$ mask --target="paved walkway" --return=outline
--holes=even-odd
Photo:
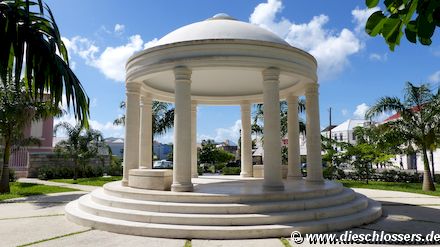
[[[33,179],[27,179],[19,181],[61,186],[83,190],[83,191],[59,193],[39,196],[33,196],[25,198],[12,199],[4,203],[0,203],[0,239],[2,247],[26,245],[33,246],[73,246],[77,247],[86,246],[146,246],[153,247],[157,246],[184,247],[186,240],[154,238],[124,235],[95,230],[77,225],[66,220],[64,216],[64,207],[67,202],[74,200],[97,187],[58,183]],[[384,231],[388,233],[416,233],[427,234],[433,231],[440,234],[440,197],[409,193],[389,191],[362,189],[354,189],[358,192],[382,202],[384,211],[382,218],[374,223],[350,229],[354,233],[371,233],[375,231]],[[254,240],[191,240],[191,246],[196,247],[214,246],[218,247],[235,246],[245,247],[252,246],[271,247],[284,246],[280,239],[258,239]]]
[[[43,185],[56,186],[70,188],[79,190],[86,191],[90,192],[97,188],[96,186],[83,185],[77,184],[61,183],[57,182],[42,180],[35,178],[21,178],[17,180],[19,181],[18,182],[26,183],[45,184]]]

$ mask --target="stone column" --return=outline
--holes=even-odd
[[[133,82],[127,82],[126,87],[126,104],[125,127],[124,156],[124,161],[123,174],[122,185],[127,187],[128,183],[128,177],[130,169],[137,169],[139,166],[139,150],[140,118],[140,98],[141,84]]]
[[[281,159],[281,147],[280,124],[280,114],[279,91],[279,77],[280,71],[276,68],[268,68],[263,71],[263,83],[264,117],[264,158],[263,162],[264,166],[264,188],[268,190],[283,190],[284,186],[282,182]]]
[[[171,187],[171,191],[193,191],[193,186],[191,180],[191,91],[191,70],[186,67],[180,66],[174,68],[175,82],[175,103],[174,126],[173,174],[173,183]]]
[[[306,182],[323,182],[322,166],[321,147],[320,121],[319,114],[319,96],[318,89],[319,85],[316,83],[310,83],[306,85],[306,90],[305,94],[306,98],[306,127],[307,149],[307,175]]]
[[[152,140],[153,142],[152,127],[152,96],[144,92],[141,97],[140,130],[140,157],[139,155],[140,163],[139,168],[144,169],[152,169],[152,149],[153,145]]]
[[[196,102],[192,102],[191,107],[191,173],[193,178],[197,178],[198,177],[197,164],[197,104]]]
[[[302,179],[301,166],[300,154],[299,135],[298,107],[298,96],[292,95],[288,95],[287,99],[288,107],[288,176],[287,174],[288,179]]]
[[[252,156],[252,150],[251,127],[251,123],[250,102],[244,102],[240,105],[241,107],[241,122],[242,126],[241,131],[241,173],[240,172],[241,177],[253,177]]]

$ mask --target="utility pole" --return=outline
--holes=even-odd
[[[331,141],[332,137],[332,131],[331,133],[332,127],[332,109],[333,108],[329,107],[329,138]]]

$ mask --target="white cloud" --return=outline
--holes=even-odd
[[[359,9],[359,7],[357,7],[353,10],[352,11],[353,21],[356,25],[355,30],[357,33],[364,33],[366,23],[371,14],[381,9],[378,7],[370,8],[372,9],[367,8],[363,9]]]
[[[354,111],[353,116],[360,119],[364,119],[365,117],[365,113],[367,112],[370,107],[366,103],[362,103],[362,104],[356,106],[356,110]]]
[[[116,24],[114,27],[114,31],[116,34],[120,34],[124,32],[125,28],[125,25],[121,24]]]
[[[346,109],[342,109],[341,112],[343,116],[347,116],[348,112],[348,110]]]
[[[143,41],[139,35],[135,35],[130,37],[128,43],[124,45],[115,47],[107,47],[99,57],[94,59],[90,65],[97,68],[108,78],[117,81],[125,81],[125,65],[128,58],[136,52],[142,50],[143,46]]]
[[[318,71],[321,78],[330,78],[340,73],[349,63],[348,57],[362,50],[363,44],[356,36],[353,32],[345,28],[338,32],[327,29],[323,26],[329,22],[329,17],[325,15],[314,16],[310,22],[301,24],[296,24],[289,20],[283,17],[277,22],[276,15],[280,13],[283,7],[281,0],[269,0],[265,3],[259,4],[254,10],[250,17],[250,22],[256,24],[273,32],[283,38],[292,45],[305,50],[312,54],[318,60]]]
[[[241,124],[241,120],[236,120],[236,122],[231,126],[227,128],[218,128],[215,130],[216,134],[214,140],[220,142],[227,140],[230,140],[234,142],[237,142],[239,137],[240,137]]]
[[[388,55],[389,54],[385,53],[383,55],[376,53],[372,53],[369,55],[369,59],[372,61],[383,61],[381,62],[387,61],[388,57]]]
[[[103,52],[99,55],[100,48],[95,45],[94,42],[84,37],[76,36],[71,39],[64,38],[66,45],[70,52],[74,53],[84,59],[87,65],[97,68],[102,73],[109,79],[122,82],[125,80],[125,66],[126,62],[130,56],[144,48],[144,46],[153,45],[157,40],[157,39],[144,43],[140,35],[134,35],[129,38],[127,43],[123,45],[114,47],[106,47]]]
[[[158,41],[157,37],[156,39],[155,37],[154,39],[148,42],[144,43],[144,49],[147,49],[155,45]]]
[[[197,141],[200,142],[203,140],[214,140],[217,142],[222,142],[226,140],[230,140],[236,144],[240,136],[241,124],[241,120],[236,120],[234,124],[232,126],[225,128],[219,128],[215,129],[215,136],[204,134],[198,134],[197,137]]]
[[[99,121],[90,119],[92,120],[89,120],[90,128],[98,130],[102,133],[105,138],[110,137],[124,137],[124,127],[122,126],[116,126],[111,122],[105,122],[103,123]],[[77,122],[73,114],[68,113],[59,118],[55,118],[54,121],[54,125],[55,125],[62,122],[66,122],[74,126],[78,123]],[[57,134],[58,137],[65,137],[68,135],[64,132],[60,130]]]
[[[440,70],[438,71],[437,71],[431,75],[430,75],[428,79],[430,81],[428,82],[435,83],[440,83]]]
[[[166,134],[158,136],[155,136],[154,139],[155,140],[161,143],[167,144],[169,143],[173,143],[174,141],[174,136],[173,132],[174,133],[172,129],[170,130],[169,130]]]

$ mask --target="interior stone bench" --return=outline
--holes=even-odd
[[[129,181],[128,183],[129,187],[144,189],[153,190],[160,190],[164,191],[166,190],[170,190],[173,178],[173,170],[169,169],[131,169],[129,172]]]

